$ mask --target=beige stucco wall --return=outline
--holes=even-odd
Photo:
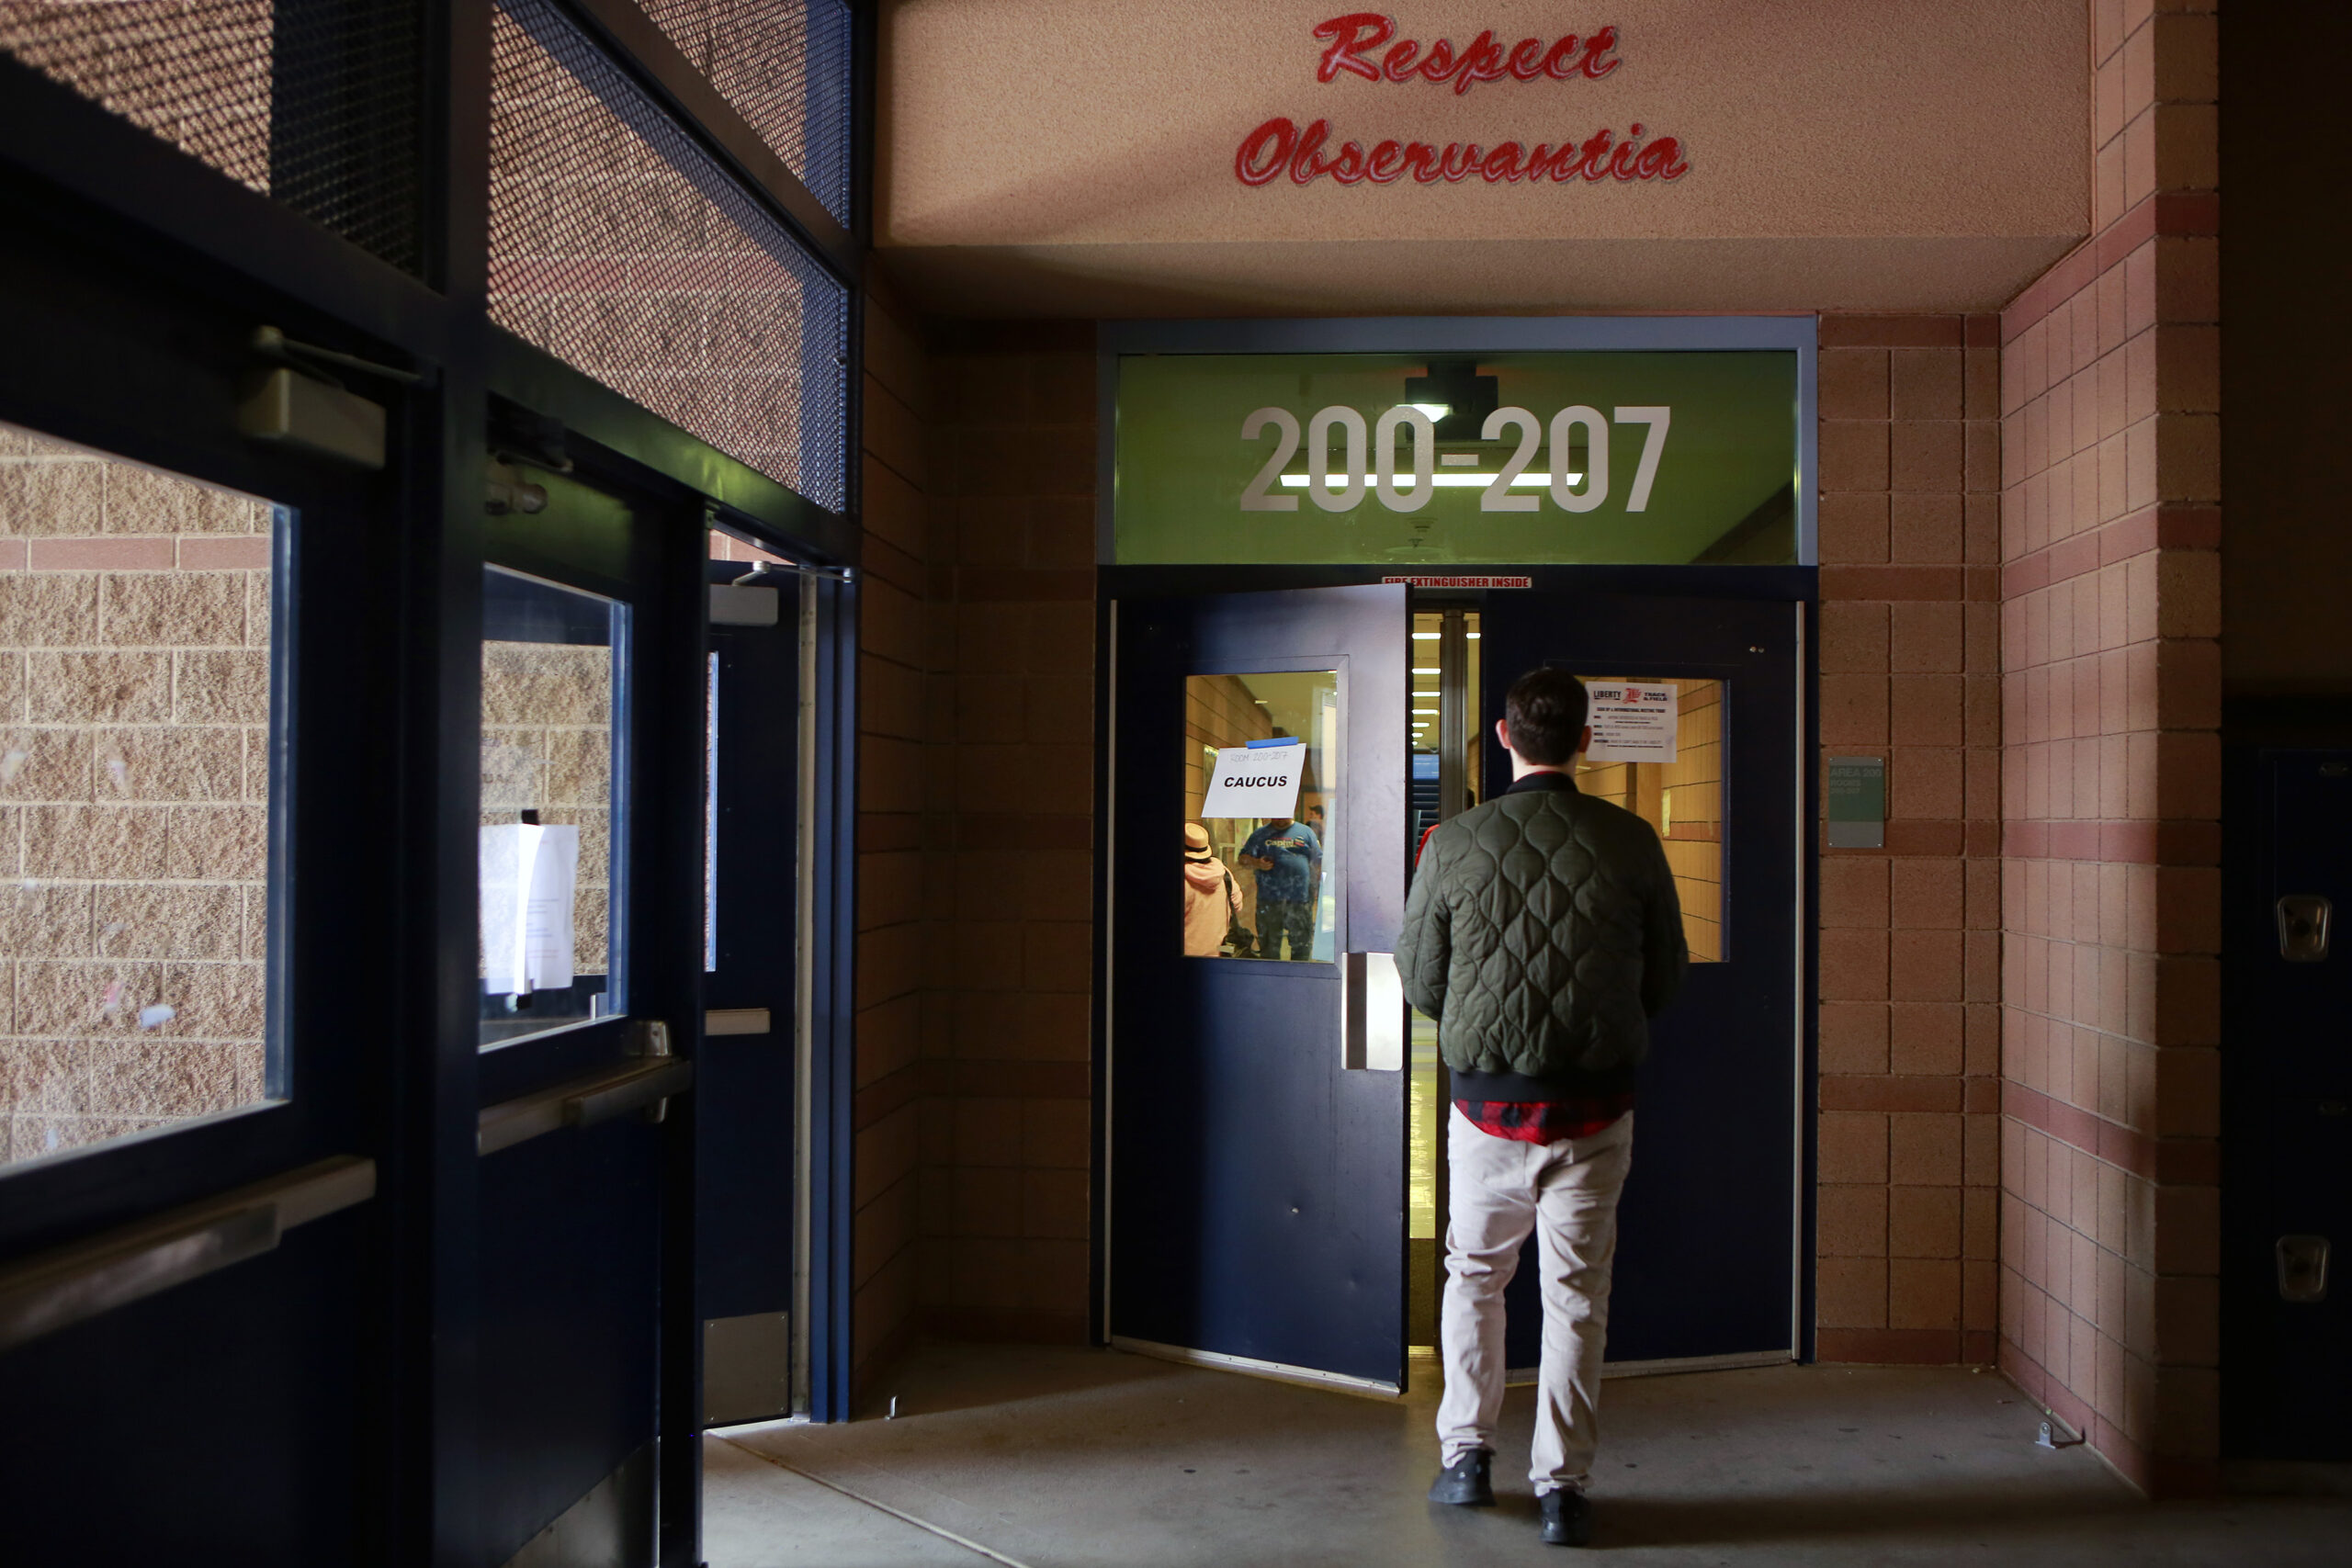
[[[1518,0],[1392,8],[1399,37],[1467,43],[1487,28],[1503,42],[1615,25],[1618,66],[1600,80],[1434,84],[1317,80],[1317,23],[1346,9],[1329,0],[1204,0],[1181,7],[1127,0],[899,0],[884,6],[876,237],[899,276],[962,314],[1246,309],[1312,310],[1979,308],[2000,305],[2088,230],[2087,9],[2076,0],[1960,0],[1934,6],[1824,0],[1800,7],[1710,0],[1634,0],[1594,13]],[[1554,184],[1241,184],[1233,168],[1242,139],[1271,116],[1331,120],[1331,152],[1344,141],[1580,141],[1601,127],[1679,139],[1690,169],[1678,180]]]

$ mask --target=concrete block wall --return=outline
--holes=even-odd
[[[1988,1364],[1994,1356],[1996,1275],[2001,758],[1998,616],[1999,366],[1995,317],[1848,315],[1820,319],[1820,738],[1823,753],[1885,758],[1888,818],[1882,850],[1820,848],[1817,1343],[1823,1360]]]
[[[2004,311],[2002,547],[2005,759],[2001,1365],[2132,1480],[2159,1494],[2211,1490],[2218,1466],[2220,465],[2215,18],[2209,5],[2096,3],[2096,234]]]
[[[272,508],[247,498],[0,425],[0,1163],[28,1159],[254,1102],[266,1093],[265,1044],[270,604]]]

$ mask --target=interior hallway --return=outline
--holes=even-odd
[[[996,1562],[1028,1568],[1254,1568],[1258,1565],[1489,1564],[1566,1560],[1536,1540],[1533,1501],[1523,1474],[1532,1391],[1514,1390],[1497,1467],[1498,1507],[1474,1511],[1428,1505],[1435,1380],[1392,1404],[1094,1350],[941,1345],[919,1350],[878,1397],[898,1396],[899,1417],[832,1427],[771,1426],[706,1439],[706,1556],[711,1568],[825,1563],[835,1568],[922,1568]],[[2342,1563],[2352,1550],[2352,1501],[2300,1497],[2149,1506],[2083,1448],[2052,1452],[2034,1443],[2040,1415],[2004,1378],[1963,1370],[1794,1367],[1611,1381],[1606,1388],[1595,1547],[1639,1564],[2047,1563],[2059,1564]],[[978,1551],[842,1495],[844,1490],[988,1550]]]

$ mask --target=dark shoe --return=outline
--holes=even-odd
[[[1442,1471],[1429,1492],[1429,1499],[1433,1502],[1459,1506],[1492,1506],[1495,1501],[1490,1477],[1491,1451],[1479,1450],[1467,1454],[1454,1464]]]
[[[1582,1547],[1589,1543],[1591,1536],[1590,1505],[1581,1492],[1561,1489],[1544,1494],[1539,1499],[1542,1526],[1542,1540],[1548,1544]]]

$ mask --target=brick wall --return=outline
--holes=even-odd
[[[2004,314],[2003,717],[2007,734],[2001,1365],[2138,1483],[2164,1492],[2212,1486],[2218,1451],[2217,1301],[2219,823],[2219,406],[2214,18],[2205,6],[2096,4],[2096,235],[2016,300]]]
[[[1820,322],[1820,723],[1823,751],[1885,758],[1888,818],[1883,850],[1822,849],[1817,1344],[1825,1360],[1988,1363],[1993,1359],[1996,1285],[2001,744],[1997,584],[1999,448],[1997,322],[1991,317],[1826,316]]]
[[[0,426],[0,1162],[21,1160],[254,1102],[264,1097],[271,509],[253,500]]]
[[[1046,322],[954,327],[936,342],[933,459],[923,816],[922,1203],[924,1321],[959,1336],[1077,1342],[1086,1333],[1089,1273],[1094,619],[1095,363],[1091,325]]]
[[[912,321],[876,278],[865,318],[862,472],[865,577],[859,591],[860,624],[854,1097],[854,1382],[862,1390],[898,1356],[915,1330],[919,1276],[926,1260],[919,1255],[917,1214],[922,1080],[918,1059],[927,958],[922,899],[927,728],[922,692],[933,648],[925,630],[931,525],[928,462],[931,370]]]
[[[861,596],[854,1358],[860,1389],[874,1389],[915,1335],[1072,1342],[1086,1332],[1090,1213],[1094,371],[1090,327],[942,328],[927,342],[914,317],[876,277],[866,319],[864,476],[865,570]]]

